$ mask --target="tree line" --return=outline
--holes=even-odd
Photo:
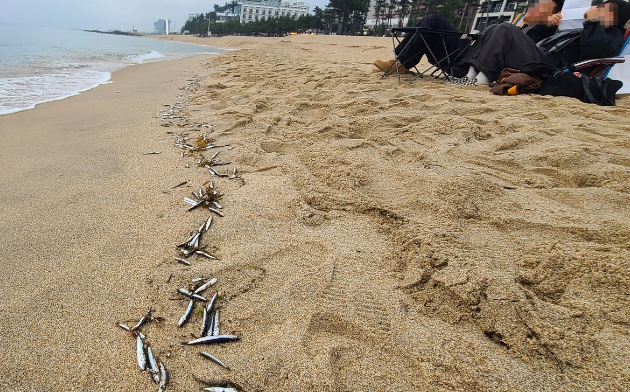
[[[296,17],[288,17],[284,16],[252,21],[248,23],[241,23],[238,18],[231,19],[223,23],[219,23],[217,14],[223,12],[234,12],[239,3],[235,0],[221,6],[214,4],[214,11],[200,14],[187,21],[181,31],[187,30],[190,34],[205,35],[210,32],[214,35],[235,34],[248,34],[283,35],[290,32],[307,31],[352,35],[365,33],[364,27],[370,8],[370,0],[329,0],[329,4],[323,9],[315,7],[312,14]],[[409,18],[407,25],[413,26],[426,15],[437,14],[444,17],[461,30],[470,30],[474,13],[478,7],[478,0],[467,1],[463,0],[373,0],[372,7],[376,23],[367,33],[373,35],[385,35],[390,27],[402,27],[404,19]]]

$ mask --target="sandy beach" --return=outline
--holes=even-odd
[[[181,38],[175,40],[237,50],[217,55],[132,66],[113,73],[113,82],[64,100],[39,105],[33,110],[0,116],[0,188],[3,273],[0,277],[0,390],[117,391],[158,390],[136,363],[135,339],[113,323],[133,324],[152,306],[154,318],[141,329],[172,375],[168,391],[201,390],[193,375],[208,379],[231,379],[248,391],[589,391],[630,390],[630,97],[619,98],[616,107],[601,107],[566,98],[532,96],[498,97],[483,88],[450,86],[429,77],[407,83],[373,73],[372,60],[392,58],[390,38],[328,36]],[[201,317],[198,307],[183,329],[176,326],[189,301],[176,293],[197,277],[217,277],[222,332],[240,336],[240,341],[204,347],[181,346],[181,342],[198,336]],[[208,209],[188,211],[184,199],[209,179],[222,194],[223,217],[217,217],[202,242],[220,261],[191,257],[191,267],[176,263],[176,246],[210,216]],[[208,136],[224,147],[207,151],[230,165],[215,167],[221,173],[240,172],[238,179],[218,178],[197,165],[197,154],[181,155],[172,132]],[[157,115],[164,109],[181,102],[180,118],[164,120]],[[200,351],[211,352],[232,369],[226,370],[198,356]]]

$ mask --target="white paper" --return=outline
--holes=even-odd
[[[566,0],[562,10],[562,18],[558,27],[560,31],[576,29],[583,29],[584,14],[591,6],[591,0]]]

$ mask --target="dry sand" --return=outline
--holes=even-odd
[[[159,318],[142,329],[172,373],[171,391],[198,390],[192,374],[211,379],[229,377],[251,391],[515,391],[630,390],[630,308],[630,99],[623,98],[612,108],[583,104],[573,99],[532,96],[496,97],[482,88],[450,87],[430,78],[401,84],[372,73],[371,60],[391,58],[391,41],[386,38],[298,36],[283,38],[178,38],[186,41],[240,50],[221,55],[129,67],[114,74],[114,83],[25,112],[0,117],[3,142],[0,151],[2,216],[0,342],[0,390],[151,390],[154,386],[135,364],[134,340],[113,324],[114,320],[132,323],[151,305]],[[195,157],[181,158],[169,130],[199,135],[200,128],[161,127],[153,114],[183,98],[176,96],[195,77],[203,77],[178,122],[210,123],[218,143],[236,146],[217,157],[239,168],[241,180],[216,179],[195,165]],[[202,348],[182,347],[179,342],[199,333],[199,313],[181,330],[175,325],[188,303],[174,294],[196,276],[217,276],[223,332],[240,335],[240,342],[205,348],[233,368],[230,373],[198,356]],[[205,211],[187,212],[182,198],[211,178],[223,194],[224,218],[217,218],[205,241],[222,260],[192,259],[192,268],[174,263],[175,245],[209,216]],[[167,190],[185,179],[188,186]],[[160,155],[141,155],[159,149]]]

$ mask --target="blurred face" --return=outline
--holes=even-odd
[[[601,24],[608,27],[615,25],[617,21],[617,4],[607,3],[598,6],[598,18]]]
[[[553,15],[556,5],[553,1],[549,0],[534,0],[530,3],[530,7],[528,11],[529,17],[529,22],[533,24],[546,24],[552,14]]]

